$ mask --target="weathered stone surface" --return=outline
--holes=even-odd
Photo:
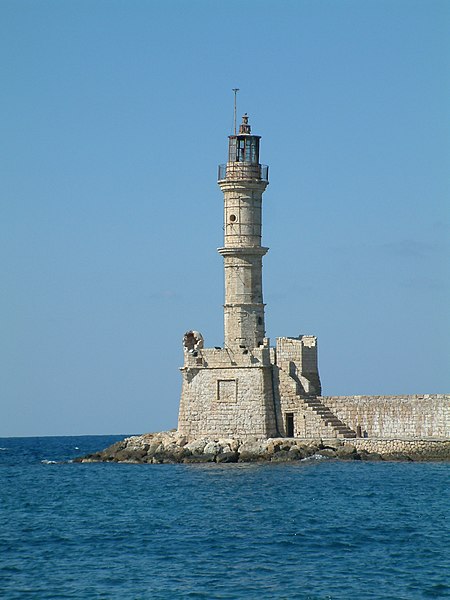
[[[403,452],[391,452],[384,455],[382,456],[383,460],[390,461],[401,461],[403,462],[408,461],[412,461],[412,458],[407,454]]]
[[[344,445],[344,444],[343,440],[339,438],[334,438],[336,439],[327,439],[322,441],[322,447],[331,449],[336,450],[340,447]]]
[[[337,453],[336,450],[329,448],[325,448],[317,451],[317,454],[326,458],[335,458],[337,457]]]
[[[222,447],[220,443],[215,441],[211,441],[206,444],[203,450],[204,454],[213,454],[215,455],[222,451]]]
[[[226,447],[229,447],[231,452],[236,452],[239,448],[242,443],[241,440],[234,438],[228,438],[221,440],[224,446],[224,452]]]
[[[225,452],[221,453],[216,456],[216,462],[219,463],[235,463],[239,460],[239,456],[238,452],[234,451],[228,451],[230,452]]]
[[[343,446],[336,449],[336,456],[341,459],[349,460],[359,458],[359,456],[356,449],[353,445],[345,445],[347,446]]]
[[[450,439],[413,439],[395,438],[389,439],[375,438],[352,439],[350,444],[357,448],[357,452],[365,451],[371,453],[379,453],[383,458],[393,453],[402,453],[414,460],[450,460]],[[344,445],[350,442],[344,439]]]
[[[127,461],[132,462],[139,462],[147,455],[147,451],[144,449],[125,448],[125,449],[119,451],[114,455],[113,460],[119,462],[123,462]]]
[[[260,441],[250,440],[245,442],[240,446],[239,451],[239,461],[244,462],[251,462],[261,460],[265,460],[268,458],[267,445],[267,441]]]
[[[269,457],[272,462],[287,462],[300,460],[304,458],[303,454],[299,448],[295,447],[291,447],[290,449],[282,449],[275,453],[271,455],[269,453]]]
[[[317,449],[310,446],[304,445],[300,445],[300,444],[295,447],[298,457],[300,460],[308,457],[314,455]]]
[[[201,439],[199,440],[194,440],[191,442],[186,444],[186,449],[187,449],[194,455],[198,455],[202,454],[207,443],[207,440]]]
[[[147,455],[152,457],[157,453],[159,449],[162,449],[162,446],[160,442],[158,441],[155,442],[148,445]]]
[[[365,450],[360,450],[359,453],[360,459],[366,461],[380,461],[383,459],[382,458],[381,454],[374,452],[368,452]]]
[[[337,417],[356,431],[359,424],[363,435],[369,438],[377,438],[394,439],[398,437],[422,439],[433,438],[450,438],[450,394],[415,394],[413,395],[379,396],[328,396],[319,398]]]
[[[290,460],[298,460],[303,459],[304,455],[302,451],[299,447],[295,446],[289,449],[288,453],[290,456]]]

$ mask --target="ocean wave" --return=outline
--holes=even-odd
[[[314,454],[314,455],[306,457],[302,459],[301,458],[301,462],[319,460],[323,460],[328,458],[319,454]]]
[[[41,459],[41,464],[57,464],[57,461],[49,460],[44,460],[46,459],[42,460]]]

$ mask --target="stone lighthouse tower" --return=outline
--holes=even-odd
[[[317,367],[317,346],[315,336],[304,335],[278,338],[275,347],[271,347],[265,332],[265,320],[262,283],[262,259],[269,249],[262,245],[262,196],[268,184],[268,167],[260,163],[260,136],[252,134],[246,113],[238,131],[228,137],[228,163],[219,166],[218,183],[223,193],[224,203],[224,245],[218,249],[224,260],[225,299],[224,304],[224,347],[204,348],[203,336],[196,330],[189,330],[183,337],[184,364],[181,370],[183,379],[178,422],[178,431],[191,439],[206,438],[265,438],[277,436],[308,436],[308,431],[329,431],[331,418],[317,398],[320,393],[320,382]]]
[[[262,258],[269,249],[261,246],[262,206],[262,195],[268,184],[268,167],[259,163],[259,152],[260,136],[253,135],[245,113],[238,135],[229,135],[228,163],[219,167],[219,183],[224,195],[224,247],[218,250],[224,259],[225,283],[224,323],[225,347],[238,353],[240,349],[251,349],[263,346],[265,335],[265,325],[262,286]]]
[[[225,437],[238,436],[270,437],[278,433],[275,413],[273,372],[274,349],[269,348],[269,341],[265,336],[264,306],[262,291],[262,258],[268,249],[261,245],[262,195],[268,184],[268,167],[259,163],[260,136],[252,135],[246,114],[237,134],[229,136],[228,163],[219,166],[219,183],[224,195],[224,246],[218,250],[224,259],[225,287],[224,320],[224,348],[204,348],[202,335],[196,331],[188,331],[184,337],[184,350],[183,383],[179,414],[178,430],[191,438],[213,435]]]

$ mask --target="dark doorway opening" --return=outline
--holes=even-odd
[[[286,431],[286,436],[289,437],[294,437],[294,413],[285,413]]]

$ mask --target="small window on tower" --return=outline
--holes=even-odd
[[[252,145],[253,144],[249,143],[246,145],[245,152],[245,161],[247,162],[251,162],[252,158]]]
[[[238,147],[236,157],[236,161],[242,161],[244,160],[245,146],[245,141],[242,139],[240,139],[238,143]]]
[[[231,140],[230,138],[229,151],[229,161],[236,161],[236,140],[237,139],[233,138]]]
[[[229,217],[230,222],[235,222],[236,220],[236,215],[232,214]]]

